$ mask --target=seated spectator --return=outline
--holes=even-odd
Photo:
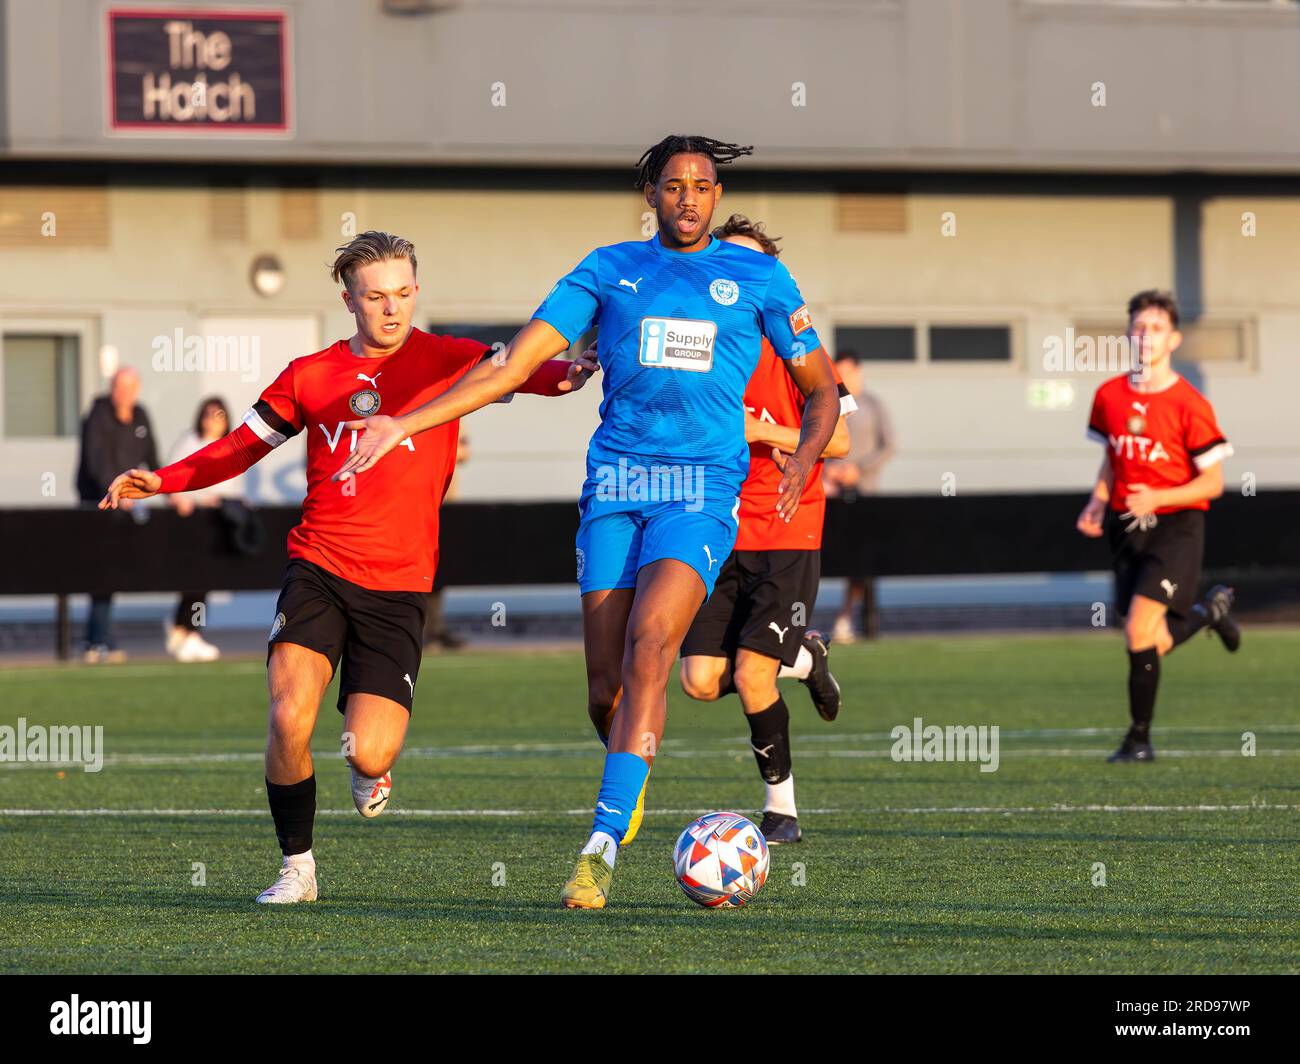
[[[77,477],[77,487],[80,501],[97,505],[118,473],[129,468],[157,469],[158,463],[154,437],[147,411],[137,403],[140,387],[140,375],[133,367],[122,367],[113,375],[109,393],[94,400],[82,424],[80,456]],[[112,594],[92,595],[83,659],[89,663],[118,662],[125,660],[125,653],[117,647],[112,626]]]
[[[177,661],[186,663],[216,660],[220,655],[219,649],[202,638],[200,630],[206,623],[206,591],[187,591],[182,593],[172,622],[166,626],[166,650]],[[229,433],[230,427],[228,407],[220,397],[209,397],[199,405],[195,426],[181,438],[171,452],[169,463],[178,462]],[[243,498],[242,477],[237,477],[198,491],[175,493],[167,496],[168,501],[181,517],[188,517],[198,508],[212,508],[220,506],[223,500]]]

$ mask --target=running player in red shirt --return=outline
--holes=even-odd
[[[1231,652],[1240,646],[1240,628],[1231,614],[1233,590],[1216,585],[1197,603],[1203,553],[1205,511],[1224,492],[1222,461],[1234,451],[1220,430],[1211,404],[1170,366],[1171,353],[1181,344],[1178,309],[1171,294],[1150,290],[1138,293],[1129,301],[1129,340],[1139,372],[1110,379],[1096,391],[1088,434],[1107,448],[1093,493],[1077,520],[1078,531],[1090,537],[1108,536],[1114,559],[1117,612],[1124,618],[1129,661],[1130,730],[1110,762],[1146,762],[1154,759],[1150,734],[1162,657],[1203,628],[1212,628]]]
[[[392,793],[391,768],[402,748],[418,679],[425,608],[438,561],[439,508],[453,472],[459,425],[454,419],[404,444],[363,482],[334,483],[330,477],[359,436],[346,423],[381,411],[410,411],[441,395],[492,351],[478,341],[424,333],[412,325],[417,285],[415,246],[400,237],[371,230],[339,248],[332,274],[356,323],[357,334],[314,354],[295,359],[263,393],[235,432],[157,473],[133,469],[115,478],[99,508],[116,508],[121,500],[199,489],[237,475],[300,432],[307,431],[307,490],[301,522],[288,534],[289,561],[268,645],[269,730],[265,766],[268,799],[284,859],[279,879],[256,899],[262,903],[315,901],[318,890],[312,847],[316,784],[309,745],[323,693],[342,664],[338,709],[344,716],[344,752],[350,765],[354,802],[363,817],[380,814]],[[589,375],[582,363],[555,359],[541,366],[520,391],[553,395],[578,389]]]
[[[681,683],[686,694],[698,700],[713,701],[733,691],[739,693],[759,770],[767,789],[761,830],[769,845],[801,841],[794,796],[788,710],[777,687],[777,678],[794,677],[807,685],[819,714],[828,722],[837,718],[841,691],[829,669],[825,637],[806,628],[818,594],[825,502],[819,463],[808,476],[798,510],[787,524],[775,510],[782,474],[772,450],[790,453],[799,440],[804,398],[764,338],[761,357],[744,393],[746,439],[750,444],[750,471],[741,489],[738,537],[710,599],[701,607],[682,644]],[[779,255],[776,239],[738,213],[712,232],[715,237],[774,257]],[[857,407],[836,373],[841,415],[822,457],[841,457],[848,452],[849,439],[844,417]]]

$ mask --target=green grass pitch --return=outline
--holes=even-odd
[[[107,757],[102,772],[0,763],[0,972],[1227,972],[1300,970],[1300,924],[1295,918],[1300,866],[1300,631],[1252,630],[1235,658],[1204,636],[1165,661],[1153,765],[1106,765],[1126,721],[1124,652],[1114,635],[910,638],[833,650],[847,705],[834,726],[819,721],[798,684],[788,685],[804,843],[773,850],[768,884],[748,908],[712,912],[690,904],[672,879],[670,847],[692,815],[718,808],[756,809],[762,793],[736,699],[702,706],[671,690],[667,738],[651,779],[645,828],[619,859],[610,907],[600,912],[562,911],[558,892],[585,837],[601,767],[587,721],[581,658],[575,653],[474,652],[425,660],[414,719],[388,813],[365,822],[352,809],[331,692],[316,731],[319,815],[315,843],[322,895],[316,905],[257,907],[251,899],[272,880],[280,859],[263,794],[264,676],[259,663],[10,669],[0,674],[1,724],[103,724]],[[991,774],[972,763],[894,763],[888,730],[919,715],[926,723],[999,725],[1002,764]],[[1256,734],[1256,756],[1242,756],[1242,732]]]

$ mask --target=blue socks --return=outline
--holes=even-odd
[[[607,753],[593,821],[592,834],[603,833],[613,838],[616,844],[621,841],[626,833],[639,796],[648,776],[649,766],[643,759],[631,752]]]

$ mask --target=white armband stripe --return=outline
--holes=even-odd
[[[1233,454],[1234,450],[1231,444],[1226,441],[1197,456],[1193,460],[1199,472],[1203,472]]]
[[[255,409],[249,409],[242,422],[249,426],[260,439],[274,449],[286,442],[287,436],[271,428]]]

